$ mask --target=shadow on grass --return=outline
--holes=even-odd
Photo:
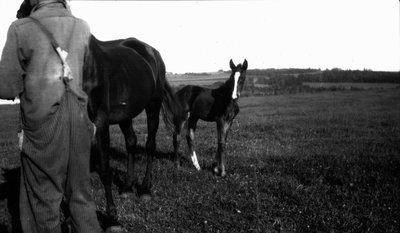
[[[0,184],[0,200],[7,200],[7,205],[8,211],[11,217],[11,228],[13,233],[21,232],[20,218],[19,209],[19,200],[20,178],[20,168],[7,169],[4,169],[2,175],[4,178],[5,182]],[[0,225],[0,232],[8,233],[8,226]]]
[[[135,166],[136,171],[135,177],[133,182],[135,187],[129,187],[129,188],[125,185],[125,181],[127,165],[128,155],[125,150],[119,150],[113,147],[109,149],[109,159],[120,163],[115,167],[110,166],[113,174],[113,182],[117,187],[120,193],[135,193],[136,190],[139,197],[142,192],[145,193],[142,189],[141,184],[138,179],[138,173],[143,172],[143,168],[139,168]],[[135,150],[135,164],[141,163],[142,164],[147,164],[146,148],[142,146],[138,146]],[[155,151],[153,160],[168,160],[174,162],[174,152],[167,152]],[[100,159],[94,151],[92,151],[91,156],[91,172],[95,171],[100,174]],[[185,164],[189,164],[188,158],[183,158],[181,161],[183,160]],[[145,166],[140,166],[145,168]]]
[[[128,153],[124,150],[122,151],[115,148],[110,148],[109,151],[110,159],[117,161],[121,163],[126,164]],[[167,160],[174,161],[174,153],[172,152],[165,152],[155,151],[154,159],[163,160]],[[92,149],[91,156],[91,170],[94,171],[97,169],[100,162],[100,159],[97,153],[93,150]],[[136,156],[135,154],[136,161],[141,161],[147,158],[146,155],[146,148],[142,146],[137,146],[136,151]]]
[[[110,158],[119,161],[126,161],[127,157],[127,153],[125,152],[121,152],[121,151],[114,148],[110,148]],[[172,152],[163,152],[155,150],[154,159],[162,160],[164,159],[173,161],[174,159],[174,153]],[[146,148],[142,146],[137,146],[136,149],[136,159],[142,160],[146,158]]]

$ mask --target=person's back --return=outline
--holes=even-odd
[[[13,73],[7,75],[10,79],[22,72],[26,74],[23,80],[24,92],[21,97],[21,107],[25,114],[25,123],[28,127],[37,125],[46,120],[50,113],[53,112],[65,89],[64,84],[60,78],[62,69],[60,61],[49,40],[46,36],[34,22],[28,17],[16,21],[11,25],[9,33],[16,33],[13,36],[17,37],[17,45],[4,48],[12,51],[3,51],[3,60],[7,60],[2,63],[5,66],[16,66],[12,71]],[[85,105],[87,96],[82,90],[82,69],[84,57],[84,51],[87,46],[90,35],[90,31],[88,25],[82,20],[76,18],[61,4],[48,4],[38,8],[29,16],[39,20],[52,34],[62,49],[68,51],[67,61],[72,73],[73,80],[70,83],[71,89],[83,99]],[[22,91],[22,82],[21,85],[10,86],[2,85],[1,87],[4,91],[13,92],[14,95]],[[22,60],[21,70],[17,67],[16,59]],[[18,57],[13,58],[14,48],[18,50]]]
[[[96,217],[96,209],[90,193],[91,186],[89,166],[91,138],[94,128],[88,117],[87,108],[87,95],[83,90],[83,82],[82,77],[84,60],[88,47],[90,32],[88,25],[82,20],[73,17],[66,5],[65,0],[30,0],[30,4],[35,7],[29,17],[15,21],[10,27],[0,63],[0,98],[12,99],[16,96],[20,97],[22,128],[24,132],[21,154],[20,214],[22,231],[35,233],[48,232],[54,233],[61,232],[60,219],[60,205],[63,199],[67,202],[71,216],[72,226],[75,232],[102,232]],[[68,52],[66,63],[71,71],[68,77],[63,76],[63,61],[54,48],[52,41],[56,41],[63,51]]]

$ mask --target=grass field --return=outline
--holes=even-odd
[[[118,187],[114,185],[114,194],[118,208],[119,221],[128,232],[400,232],[400,92],[397,88],[384,90],[344,91],[240,98],[240,111],[230,133],[226,150],[228,175],[224,178],[214,176],[211,171],[214,156],[216,152],[216,133],[215,124],[199,122],[196,138],[198,157],[203,170],[198,172],[188,163],[186,143],[182,142],[181,150],[185,158],[181,170],[176,170],[170,159],[172,148],[172,137],[166,131],[162,123],[157,137],[158,155],[154,163],[153,200],[148,203],[140,203],[137,197],[123,199],[118,196]],[[0,166],[6,177],[0,178],[0,221],[0,232],[8,232],[11,223],[7,209],[10,205],[10,169],[18,167],[15,133],[17,122],[17,106],[0,106],[0,154]],[[124,140],[118,128],[111,126],[111,148],[112,164],[116,180],[124,174]],[[92,185],[98,211],[105,213],[104,191],[97,175],[93,173]],[[146,135],[145,115],[140,115],[134,122],[139,141],[139,146],[143,147]],[[144,160],[139,160],[138,170],[142,176],[144,169]]]

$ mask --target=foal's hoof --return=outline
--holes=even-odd
[[[214,174],[218,176],[225,177],[226,176],[226,172],[225,171],[221,171],[220,168],[216,167],[213,169]]]
[[[194,165],[197,171],[201,171],[201,168],[199,164],[196,164]]]
[[[145,203],[150,202],[152,198],[151,195],[147,194],[142,194],[144,195],[141,195],[139,199],[141,203]]]

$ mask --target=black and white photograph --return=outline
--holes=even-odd
[[[232,232],[330,232],[400,232],[400,0],[33,0],[0,0],[0,233],[63,233]]]

